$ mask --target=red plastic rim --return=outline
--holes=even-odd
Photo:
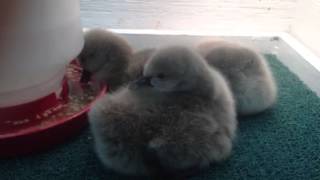
[[[35,105],[33,112],[39,115],[40,109],[44,114],[46,116],[40,116],[32,114],[28,114],[28,117],[37,117],[26,120],[15,121],[14,117],[25,117],[26,115],[20,113],[25,111],[20,111],[15,113],[19,115],[14,115],[7,114],[10,119],[4,119],[1,116],[0,125],[0,156],[13,156],[21,154],[25,154],[39,151],[51,147],[56,144],[62,142],[72,136],[73,136],[87,125],[86,113],[95,101],[105,94],[106,90],[106,87],[96,82],[90,82],[86,84],[81,84],[80,81],[82,70],[79,65],[78,61],[74,60],[70,64],[67,69],[66,77],[64,83],[64,87],[58,98],[49,95],[48,97],[41,98],[38,102],[34,102],[17,107],[20,108],[27,107],[27,109],[31,109],[29,105]],[[15,110],[15,107],[10,107],[11,113]],[[54,111],[49,111],[52,113],[47,113],[49,108],[56,110]]]

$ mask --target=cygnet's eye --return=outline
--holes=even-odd
[[[163,73],[159,73],[157,76],[157,78],[162,79],[166,78],[165,77],[165,76]]]

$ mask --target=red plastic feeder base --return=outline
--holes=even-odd
[[[63,87],[61,92],[58,96],[54,93],[33,102],[12,107],[0,108],[0,157],[9,157],[39,152],[50,148],[65,141],[71,137],[78,134],[87,124],[87,112],[92,104],[105,93],[106,87],[96,82],[91,82],[84,84],[80,83],[80,78],[82,70],[77,61],[75,60],[68,66],[67,71],[62,87]]]

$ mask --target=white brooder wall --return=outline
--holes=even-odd
[[[211,32],[214,34],[246,34],[276,32],[285,32],[289,33],[302,42],[320,57],[320,0],[80,0],[81,6],[82,23],[84,27],[104,27],[112,29],[145,29],[168,30],[198,32]]]
[[[300,0],[297,6],[298,8],[297,13],[294,21],[291,27],[291,33],[298,39],[311,49],[320,57],[320,0]]]
[[[81,0],[82,21],[84,26],[91,27],[102,26],[115,29],[164,29],[169,30],[200,31],[229,32],[235,33],[240,32],[262,32],[288,31],[293,20],[293,14],[296,9],[297,0]]]

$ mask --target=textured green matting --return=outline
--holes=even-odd
[[[274,108],[259,115],[240,119],[238,137],[235,143],[233,154],[230,159],[225,162],[218,165],[214,165],[207,171],[203,172],[197,176],[190,179],[259,179],[271,179],[275,180],[282,179],[320,179],[320,99],[310,90],[292,73],[272,55],[267,55],[279,87],[279,98],[278,102]],[[89,131],[85,130],[79,137],[50,151],[37,155],[13,159],[0,160],[0,179],[38,179],[106,179],[111,180],[128,178],[116,174],[104,169],[94,154],[93,145],[93,141]]]

